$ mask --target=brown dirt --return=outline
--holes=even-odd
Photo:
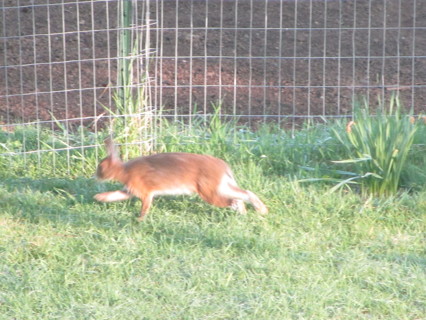
[[[161,50],[155,54],[152,74],[155,79],[154,100],[155,106],[164,105],[166,112],[184,114],[193,113],[193,106],[198,104],[198,110],[209,113],[211,103],[223,99],[223,112],[240,115],[295,116],[318,115],[343,115],[351,113],[353,96],[366,95],[375,100],[378,95],[399,92],[406,106],[414,105],[416,112],[425,111],[426,71],[426,7],[419,0],[415,9],[413,0],[361,1],[234,1],[179,1],[177,10],[176,1],[151,1],[150,15],[161,29],[152,31],[152,46],[157,46],[157,39],[163,40]],[[20,0],[21,7],[16,7],[16,1],[6,0],[5,5],[0,11],[3,21],[0,45],[0,116],[4,122],[44,120],[74,118],[95,116],[104,112],[102,105],[111,105],[112,84],[116,78],[116,61],[110,58],[116,56],[116,3],[102,1],[95,3],[85,1],[66,3],[62,8],[59,1],[40,1]],[[180,29],[176,34],[176,24]]]

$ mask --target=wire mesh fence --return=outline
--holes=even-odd
[[[421,107],[424,103],[421,97],[424,89],[423,71],[424,63],[421,42],[424,37],[424,22],[420,17],[425,9],[415,1],[369,1],[252,1],[161,1],[161,14],[158,27],[161,71],[157,77],[163,93],[161,102],[173,110],[173,114],[191,114],[191,108],[197,104],[205,113],[210,101],[219,100],[223,101],[225,113],[239,115],[247,119],[261,120],[274,118],[279,121],[318,116],[338,116],[351,114],[354,98],[362,94],[373,99],[378,95],[385,96],[392,92],[398,92],[407,106]]]
[[[298,123],[307,119],[351,116],[355,99],[362,96],[372,103],[396,93],[407,108],[413,108],[418,114],[425,110],[426,76],[426,8],[419,0],[348,0],[344,1],[324,0],[158,0],[154,1],[106,0],[73,1],[69,0],[2,0],[0,11],[1,22],[0,43],[0,129],[5,134],[23,126],[39,128],[70,131],[82,128],[96,135],[98,131],[112,125],[113,119],[149,115],[152,119],[134,140],[155,138],[155,118],[160,117],[190,121],[195,116],[212,113],[212,104],[221,104],[221,114],[236,117],[251,126],[267,120],[295,128]],[[117,114],[114,95],[120,88],[120,34],[124,29],[143,36],[128,59],[137,60],[132,72],[141,73],[131,85],[136,88],[142,87],[147,98],[143,108]],[[2,156],[78,148],[83,150],[94,145],[82,137],[78,142],[67,140],[65,145],[46,148],[41,142],[33,149],[1,150]],[[123,2],[131,5],[130,24],[126,26],[120,23]]]

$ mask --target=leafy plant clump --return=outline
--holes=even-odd
[[[386,196],[396,194],[400,186],[401,176],[406,165],[418,126],[411,112],[407,114],[402,111],[401,105],[397,97],[391,97],[388,108],[381,106],[374,115],[366,102],[362,108],[357,108],[354,113],[354,120],[348,123],[345,131],[334,130],[335,135],[347,150],[350,158],[345,160],[332,162],[339,164],[349,164],[355,176],[341,182],[338,186],[359,181],[363,195]]]

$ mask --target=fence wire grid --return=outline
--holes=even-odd
[[[159,0],[155,1],[115,0],[0,0],[0,130],[10,133],[17,126],[47,127],[52,129],[84,127],[94,133],[117,116],[107,111],[114,108],[114,93],[119,87],[119,35],[123,28],[119,23],[119,6],[125,2],[132,2],[131,31],[144,33],[143,42],[133,54],[138,61],[137,68],[144,68],[148,75],[144,85],[147,91],[150,116],[186,119],[211,113],[213,104],[221,103],[221,113],[252,125],[266,121],[272,121],[294,128],[302,121],[308,119],[351,116],[354,100],[361,96],[374,103],[379,96],[383,99],[397,93],[404,105],[420,113],[425,110],[426,86],[426,7],[418,0],[217,0]],[[2,155],[53,151],[38,144],[37,150],[25,150],[17,153],[4,151]],[[155,129],[152,124],[141,139],[155,138]],[[95,146],[81,142],[78,148],[90,148]],[[119,115],[134,117],[136,113]]]

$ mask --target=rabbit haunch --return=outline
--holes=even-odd
[[[120,182],[125,186],[125,190],[108,192],[95,195],[96,200],[104,202],[118,201],[128,199],[135,195],[142,200],[141,220],[148,212],[154,196],[161,195],[177,195],[198,193],[203,200],[218,207],[230,207],[242,213],[246,213],[244,202],[250,202],[259,213],[266,214],[268,210],[262,202],[254,193],[239,188],[227,163],[220,159],[207,155],[187,153],[162,153],[138,158],[125,162],[121,160],[112,140],[107,139],[106,144],[108,155],[98,166],[96,176],[102,180],[114,180]]]

